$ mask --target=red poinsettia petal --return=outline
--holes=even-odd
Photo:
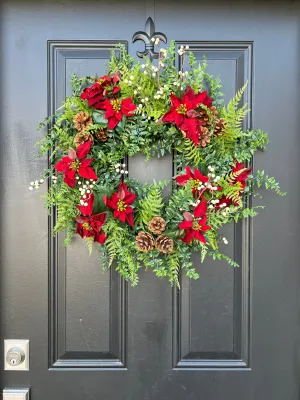
[[[118,217],[119,218],[121,222],[125,223],[126,221],[126,213],[124,211],[120,211]]]
[[[134,103],[132,103],[132,98],[127,98],[122,100],[122,113],[126,115],[126,116],[130,116],[136,109],[136,107]]]
[[[170,96],[171,102],[173,107],[176,108],[180,107],[180,106],[182,103],[180,99],[174,94],[171,94]]]
[[[185,234],[185,236],[181,239],[182,241],[187,243],[189,244],[192,240],[194,237],[194,231],[190,229],[191,230],[188,230]]]
[[[79,175],[84,178],[89,179],[97,180],[98,178],[93,168],[91,167],[84,167],[80,165],[78,172]]]
[[[89,205],[85,206],[80,205],[82,206],[76,206],[77,208],[81,213],[81,214],[88,215],[92,215],[93,208],[94,202],[94,194],[90,194],[89,198],[87,199],[81,199],[83,200]]]
[[[84,216],[77,216],[75,219],[76,222],[80,224],[82,224],[88,221],[89,219],[88,217]]]
[[[127,192],[127,187],[125,183],[123,182],[122,181],[119,185],[117,194],[119,199],[122,200],[124,200],[125,197]]]
[[[184,212],[183,215],[185,220],[188,221],[193,221],[194,217],[190,212]]]
[[[101,226],[106,222],[108,215],[107,211],[102,213],[98,213],[100,214],[93,215],[93,219],[99,222],[101,222]]]
[[[69,187],[73,188],[76,184],[76,178],[75,180],[76,171],[71,169],[67,171],[64,176],[64,181]]]
[[[132,213],[128,214],[127,215],[127,221],[130,226],[134,226],[134,222],[133,215]]]
[[[88,140],[88,141],[85,142],[77,147],[76,152],[78,158],[81,159],[85,158],[90,151],[92,143],[92,142]]]
[[[80,98],[86,100],[88,97],[90,92],[90,88],[85,88],[82,93],[81,92]]]
[[[105,103],[104,101],[100,101],[96,103],[92,106],[96,109],[105,110]]]
[[[165,114],[162,118],[163,122],[172,123],[174,123],[176,115],[177,115],[177,113],[175,109],[171,109],[170,111]]]
[[[206,214],[207,208],[207,201],[203,201],[201,202],[195,207],[194,211],[194,215],[199,218],[200,217],[204,216],[205,212]]]
[[[207,215],[204,215],[203,218],[201,218],[200,222],[199,220],[199,225],[201,225],[201,227],[205,225],[207,220]]]
[[[112,77],[113,84],[114,83],[116,83],[120,81],[121,77],[121,76],[120,72],[115,72]]]
[[[114,116],[112,117],[110,117],[108,121],[108,127],[111,131],[112,130],[117,126],[120,121]]]
[[[133,210],[131,206],[127,206],[125,210],[125,213],[128,214],[133,213]]]
[[[84,158],[86,159],[82,159],[80,163],[79,167],[85,168],[90,166],[90,165],[94,159],[95,158]]]
[[[113,89],[112,93],[115,94],[119,92],[120,91],[120,87],[119,86],[115,86]]]
[[[184,230],[192,227],[193,223],[192,221],[184,220],[186,221],[182,221],[179,225],[179,229]]]
[[[209,180],[210,179],[206,176],[202,175],[200,171],[196,168],[194,168],[194,175],[196,179],[203,183],[204,182],[208,182]]]
[[[72,148],[70,147],[68,150],[68,157],[73,161],[77,158],[76,151]]]
[[[113,216],[115,217],[113,218],[118,218],[120,216],[121,212],[120,210],[116,209],[114,212]]]
[[[107,119],[111,117],[115,114],[115,111],[112,105],[110,100],[106,100],[104,103],[105,111],[106,109],[105,118]]]
[[[70,167],[70,163],[73,161],[68,157],[63,157],[61,160],[56,163],[55,168],[57,171],[62,172],[66,172]]]
[[[195,239],[205,244],[206,244],[206,240],[204,236],[201,232],[197,230],[198,231],[194,231],[194,235]]]
[[[190,97],[186,94],[184,95],[183,95],[182,99],[182,103],[185,105],[187,110],[190,110],[194,108],[194,104],[192,99],[190,99]]]
[[[96,235],[95,236],[94,241],[99,242],[97,243],[103,244],[106,240],[106,236],[103,231],[101,231]]]
[[[181,186],[185,185],[190,178],[186,175],[181,175],[177,177],[176,176],[175,181]]]
[[[182,114],[178,114],[176,111],[176,114],[174,116],[174,121],[176,126],[179,127],[181,127],[179,126],[183,123],[184,119],[184,115]]]
[[[134,193],[127,192],[125,197],[124,198],[124,202],[129,205],[133,204],[135,200],[136,196]]]

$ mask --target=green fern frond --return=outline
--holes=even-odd
[[[203,263],[206,257],[208,250],[208,248],[204,243],[200,242],[201,252],[201,263]]]
[[[228,102],[227,108],[221,109],[221,116],[225,119],[226,123],[221,135],[218,139],[223,145],[226,148],[233,148],[235,143],[237,139],[243,136],[242,127],[242,123],[247,114],[250,110],[246,110],[247,104],[245,104],[239,108],[239,106],[248,83],[247,81],[246,84],[240,89],[238,91],[236,95],[233,99]]]
[[[166,255],[166,258],[169,269],[169,280],[172,286],[175,283],[178,288],[180,289],[179,275],[180,265],[179,255],[178,255],[177,251],[174,250],[173,252]]]
[[[178,152],[182,153],[187,163],[190,163],[196,166],[201,162],[203,161],[202,153],[201,152],[201,148],[197,147],[192,140],[188,139],[185,139],[181,145],[176,149]]]
[[[89,237],[85,237],[83,238],[87,247],[89,251],[89,255],[91,256],[93,248],[94,238],[93,236]]]
[[[160,215],[164,204],[163,202],[161,189],[156,187],[152,187],[147,195],[144,199],[138,201],[138,208],[136,220],[137,224],[143,227],[147,226],[153,217]]]

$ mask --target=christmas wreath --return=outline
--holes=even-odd
[[[49,128],[40,143],[40,155],[49,154],[49,167],[40,179],[31,183],[30,190],[37,188],[48,179],[50,184],[45,203],[50,212],[56,212],[56,225],[53,231],[67,230],[65,244],[69,243],[73,234],[77,233],[83,238],[91,253],[94,242],[98,243],[104,268],[109,268],[113,264],[122,276],[133,284],[138,283],[138,271],[143,266],[153,270],[158,277],[167,277],[171,283],[179,284],[179,274],[181,270],[195,280],[199,276],[191,261],[191,254],[196,251],[201,252],[201,263],[207,255],[217,259],[225,259],[233,266],[237,266],[236,262],[221,252],[218,247],[228,243],[227,239],[220,236],[219,230],[224,225],[257,215],[256,207],[252,207],[249,197],[257,187],[264,185],[283,196],[277,182],[260,171],[253,174],[249,165],[256,150],[265,148],[268,141],[267,134],[260,130],[243,131],[242,122],[248,111],[246,105],[240,106],[245,86],[239,90],[234,98],[225,107],[222,97],[220,80],[206,73],[207,64],[205,59],[199,64],[187,45],[176,48],[174,41],[168,49],[161,48],[157,38],[159,57],[155,65],[146,57],[142,65],[127,54],[125,48],[120,45],[117,52],[112,52],[106,76],[97,77],[72,78],[73,95],[67,98],[55,115],[48,118],[39,126]],[[147,159],[172,153],[176,173],[173,180],[143,184],[131,178],[126,167],[129,159],[138,153],[143,153]],[[181,71],[174,66],[177,50],[181,59]],[[168,196],[163,192],[168,184],[170,188]]]

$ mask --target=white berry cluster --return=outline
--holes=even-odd
[[[178,53],[181,57],[182,56],[186,53],[185,52],[189,50],[189,46],[187,44],[185,47],[182,45],[181,45],[178,51]]]
[[[50,178],[52,179],[52,183],[55,184],[57,183],[57,176],[54,175]]]
[[[215,167],[211,166],[208,166],[209,173],[207,175],[210,179],[210,184],[208,186],[209,189],[215,191],[213,190],[218,190],[218,187],[214,185],[217,185],[217,183],[221,178],[220,176],[216,176],[214,172],[215,172]]]
[[[179,71],[178,73],[181,78],[183,78],[183,77],[188,75],[190,73],[188,71],[182,72],[184,71]]]
[[[129,173],[127,172],[129,171],[125,170],[126,166],[126,164],[122,164],[118,163],[114,166],[115,168],[116,173],[125,174],[127,175]]]
[[[210,209],[214,209],[216,205],[221,201],[217,199],[213,199],[209,202],[212,203],[208,206]]]
[[[160,39],[158,38],[151,38],[151,40],[155,45],[159,45]]]
[[[44,179],[39,179],[41,180],[38,180],[30,182],[29,190],[32,191],[34,189],[39,189],[40,185],[44,183]]]
[[[80,204],[86,206],[89,204],[86,201],[90,195],[94,186],[94,182],[96,182],[92,179],[84,181],[84,180],[81,181],[79,176],[76,176],[77,182],[79,186],[79,190],[82,197],[81,201],[80,199]]]
[[[226,244],[228,244],[228,240],[224,237],[222,239],[224,244],[228,245]]]
[[[134,76],[132,75],[131,75],[129,80],[127,79],[124,80],[124,83],[128,84],[128,86],[131,86],[133,82],[132,81],[134,80]]]

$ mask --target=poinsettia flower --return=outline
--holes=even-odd
[[[235,165],[232,167],[232,171],[233,179],[230,181],[234,184],[238,182],[240,183],[242,191],[243,190],[244,190],[246,186],[246,181],[248,178],[249,174],[250,174],[252,169],[250,168],[246,168],[246,165],[237,161],[236,161]],[[237,174],[239,171],[243,171],[241,173]]]
[[[239,192],[239,196],[241,196],[246,186],[246,182],[250,173],[252,169],[250,168],[246,168],[246,165],[237,161],[236,161],[234,166],[232,167],[232,171],[230,177],[230,184],[233,185],[239,183],[241,189]],[[238,206],[241,204],[238,200],[233,201],[231,198],[226,198],[224,194],[219,200],[219,202],[215,207],[216,210],[222,209],[227,207],[231,205]]]
[[[111,77],[106,75],[99,78],[96,81],[91,87],[84,89],[80,96],[81,99],[87,100],[89,106],[98,109],[104,109],[104,103],[105,97],[109,94],[114,95],[120,91],[120,87],[116,85],[120,79],[120,73],[116,73]]]
[[[162,121],[175,124],[179,129],[185,133],[186,137],[190,139],[197,145],[199,142],[199,137],[201,134],[201,128],[202,122],[197,118],[199,115],[195,109],[199,107],[202,104],[208,107],[210,107],[212,103],[212,99],[207,96],[207,92],[202,92],[195,94],[194,90],[190,87],[187,87],[181,99],[174,94],[170,94],[171,103],[171,107],[169,111],[162,117]]]
[[[94,201],[94,194],[91,193],[87,199],[83,199],[86,205],[80,206],[76,206],[83,215],[76,217],[77,227],[76,231],[82,238],[87,237],[94,237],[94,241],[103,244],[106,239],[105,233],[101,230],[107,218],[107,213],[100,213],[92,216]]]
[[[206,244],[206,240],[203,233],[212,228],[208,225],[206,225],[207,219],[207,214],[206,216],[207,208],[207,201],[202,201],[196,206],[194,210],[194,214],[187,212],[183,212],[184,220],[179,225],[179,229],[185,230],[185,236],[180,239],[184,242],[189,243],[194,239]]]
[[[132,116],[133,112],[136,110],[136,106],[132,102],[132,98],[120,99],[115,98],[113,99],[106,99],[104,107],[106,111],[105,116],[106,119],[108,119],[108,128],[112,130],[113,129],[115,128],[122,119],[123,115],[128,116]]]
[[[114,210],[114,218],[119,218],[121,222],[125,223],[127,221],[129,225],[134,226],[133,214],[133,210],[131,206],[134,202],[136,195],[130,192],[124,182],[121,182],[118,188],[118,191],[116,192],[109,198],[105,195],[103,196],[103,200],[106,205]]]
[[[186,174],[180,175],[175,178],[175,180],[180,186],[184,186],[185,184],[191,180],[192,180],[192,189],[193,193],[198,191],[201,184],[206,183],[209,181],[209,177],[206,176],[201,173],[195,166],[194,171],[195,172],[192,172],[190,167],[186,165]]]
[[[101,244],[105,242],[106,238],[105,234],[101,229],[106,221],[107,215],[106,213],[99,213],[99,214],[88,216],[79,216],[76,218],[77,226],[76,232],[83,238],[86,237],[94,237],[94,242],[97,242]]]
[[[76,172],[83,178],[97,180],[98,178],[94,170],[90,165],[94,159],[92,158],[86,158],[86,157],[90,150],[92,144],[91,141],[87,141],[76,148],[76,152],[74,149],[70,148],[68,152],[68,156],[63,157],[55,166],[55,169],[59,172],[64,172],[64,181],[69,187],[73,188],[76,184]]]

